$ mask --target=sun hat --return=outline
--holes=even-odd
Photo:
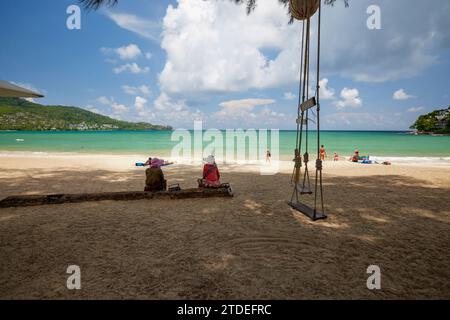
[[[162,165],[163,161],[157,158],[152,158],[150,165],[151,168],[160,168]]]
[[[203,159],[206,163],[210,164],[214,164],[215,162],[215,157],[213,155],[209,155],[208,157]]]

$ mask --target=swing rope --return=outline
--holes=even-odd
[[[317,113],[316,123],[317,127],[317,151],[316,172],[315,195],[315,211],[317,207],[317,179],[319,175],[320,194],[321,206],[322,212],[324,212],[323,184],[322,172],[323,166],[322,161],[320,157],[320,122],[320,67],[321,42],[321,3],[319,4],[318,21],[318,37],[317,60],[317,70],[316,77],[317,87],[316,91]]]
[[[303,19],[303,23],[301,37],[301,54],[298,108],[297,113],[297,131],[296,135],[295,164],[292,180],[295,184],[290,204],[293,208],[307,215],[314,220],[325,218],[324,209],[322,169],[323,165],[320,156],[320,62],[321,22],[321,1],[318,1],[318,36],[317,57],[316,90],[315,102],[316,114],[311,108],[311,106],[306,106],[311,100],[309,96],[310,68],[311,20],[309,16]],[[312,115],[316,118],[317,140],[317,153],[314,198],[314,207],[311,208],[299,200],[301,196],[307,194],[312,195],[311,187],[311,183],[308,164],[310,160],[309,157],[309,120],[310,110]],[[306,164],[302,178],[301,171],[302,163]],[[319,199],[321,211],[317,211]],[[305,152],[302,156],[302,147],[305,147]],[[296,202],[293,201],[295,195]]]

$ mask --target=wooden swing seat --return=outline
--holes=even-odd
[[[307,216],[314,221],[327,218],[326,214],[320,211],[315,210],[307,205],[299,202],[296,203],[292,202],[287,203],[294,209],[302,213]]]

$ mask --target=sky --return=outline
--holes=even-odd
[[[81,29],[69,29],[66,21],[73,15],[67,12],[70,5],[78,5],[77,0],[2,0],[0,4],[0,78],[43,93],[46,97],[35,101],[42,104],[76,106],[118,119],[171,125],[176,128],[193,128],[195,120],[203,120],[203,128],[244,128],[295,129],[299,75],[301,22],[288,23],[287,9],[274,0],[258,0],[256,9],[248,16],[245,7],[226,0],[151,0],[119,1],[117,6],[89,12],[80,10]],[[322,128],[326,130],[406,130],[420,114],[450,106],[450,2],[446,0],[433,0],[432,5],[423,0],[351,0],[349,9],[338,0],[334,6],[324,6],[322,17],[320,86]],[[367,9],[374,4],[380,9],[380,29],[368,29],[367,20],[373,19],[373,11]],[[316,65],[317,21],[315,16],[312,21],[312,66]],[[315,94],[315,83],[311,82],[311,95]],[[312,79],[316,77],[315,67],[311,67]]]

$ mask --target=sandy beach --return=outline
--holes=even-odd
[[[325,162],[324,186],[327,220],[314,222],[286,206],[293,189],[290,185],[291,163],[282,163],[280,172],[274,176],[260,175],[257,166],[221,165],[222,180],[232,184],[236,197],[228,199],[150,200],[119,202],[109,201],[34,207],[0,209],[0,299],[80,298],[187,299],[331,299],[450,298],[450,166],[392,165],[361,165],[342,161],[337,163]],[[133,167],[136,157],[111,155],[39,155],[12,154],[0,156],[0,199],[11,195],[143,190],[144,169]],[[175,165],[163,169],[170,183],[180,183],[183,188],[195,187],[202,168],[198,166]],[[74,264],[80,266],[82,275],[82,290],[70,291],[66,288],[66,267]],[[382,290],[370,291],[366,286],[368,265],[379,265],[382,273]]]

